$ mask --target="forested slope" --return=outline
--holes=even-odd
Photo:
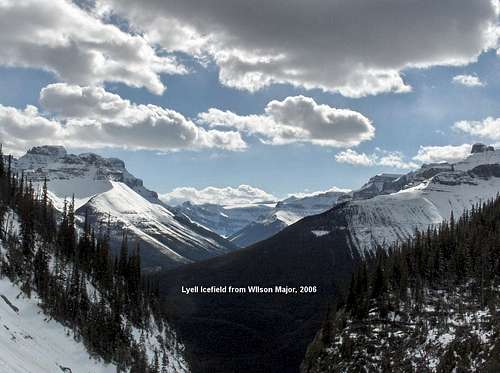
[[[433,229],[416,233],[415,238],[387,250],[379,250],[375,258],[364,262],[353,275],[350,286],[343,301],[337,294],[336,305],[332,305],[329,316],[309,349],[302,367],[302,373],[337,372],[469,372],[473,371],[500,372],[500,198],[494,201],[476,206],[456,221],[451,215],[450,220]]]

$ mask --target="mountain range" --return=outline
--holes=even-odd
[[[323,212],[331,208],[343,197],[349,197],[349,191],[334,188],[330,190],[297,197],[293,195],[287,198],[277,202],[264,201],[260,203],[254,203],[234,205],[201,204],[197,205],[190,202],[186,202],[175,208],[178,212],[187,216],[192,220],[227,238],[231,242],[239,247],[245,247],[262,240],[269,238],[283,229],[305,217]]]
[[[500,155],[491,147],[475,144],[468,159],[455,164],[443,163],[424,164],[420,169],[404,174],[379,174],[374,176],[358,189],[353,191],[346,191],[335,189],[300,197],[292,196],[279,202],[266,202],[243,205],[194,204],[188,201],[174,208],[176,211],[186,216],[191,220],[225,237],[239,247],[246,247],[270,237],[292,224],[307,216],[318,214],[328,210],[338,203],[350,201],[346,215],[352,217],[349,226],[357,249],[372,249],[374,246],[407,237],[416,229],[420,229],[439,222],[449,217],[452,211],[457,215],[474,203],[492,196],[491,188],[495,189],[497,183],[485,180],[476,173],[489,171],[478,171],[472,174],[467,173],[477,166],[499,163]],[[390,219],[391,224],[386,224],[385,219]]]
[[[121,160],[101,157],[91,153],[76,155],[68,154],[64,148],[48,146],[34,148],[14,162],[14,169],[41,191],[45,182],[54,205],[61,212],[74,195],[77,219],[82,223],[86,216],[93,224],[109,231],[117,250],[124,228],[141,246],[141,257],[144,268],[153,270],[153,281],[158,283],[163,310],[185,346],[185,356],[193,372],[238,371],[265,372],[276,371],[297,372],[308,345],[321,325],[329,306],[339,295],[357,264],[363,259],[373,257],[378,249],[409,239],[418,230],[425,230],[451,218],[460,216],[474,205],[495,198],[500,190],[500,151],[477,143],[467,158],[459,162],[428,164],[406,174],[380,174],[373,177],[359,189],[351,192],[333,190],[308,196],[291,197],[282,201],[233,206],[184,204],[173,208],[160,201],[157,194],[144,186],[142,181],[129,173]],[[183,294],[182,287],[211,286],[245,287],[249,285],[264,287],[286,286],[290,287],[315,286],[317,291],[292,295],[278,294]]]

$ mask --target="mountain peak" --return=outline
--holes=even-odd
[[[50,182],[56,180],[61,187],[63,181],[67,182],[69,187],[73,188],[72,180],[86,180],[86,182],[99,181],[113,181],[122,182],[126,184],[135,191],[148,200],[156,203],[160,203],[156,192],[150,190],[144,187],[142,180],[134,176],[127,171],[124,161],[117,158],[106,158],[94,153],[85,153],[78,155],[68,153],[63,146],[47,145],[32,148],[26,154],[15,161],[15,167],[18,172],[23,172],[30,171],[30,177],[32,181],[42,181],[45,179]],[[68,195],[72,194],[70,190],[67,190]],[[58,192],[63,193],[62,189]]]
[[[67,155],[67,151],[66,150],[63,146],[53,145],[45,145],[43,146],[39,146],[31,148],[27,153],[33,155],[41,155],[55,157],[59,158]]]
[[[495,151],[495,150],[493,146],[488,146],[482,143],[474,143],[471,150],[471,154],[478,153],[482,153],[488,151]]]

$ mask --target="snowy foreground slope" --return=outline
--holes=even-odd
[[[0,371],[12,373],[68,372],[79,373],[116,373],[116,365],[108,365],[90,358],[83,344],[76,342],[69,331],[59,323],[48,318],[38,306],[36,298],[30,299],[24,296],[19,288],[5,278],[0,280]]]
[[[54,372],[77,373],[101,373],[130,372],[129,367],[118,370],[116,364],[104,362],[98,352],[89,353],[88,340],[82,337],[81,330],[77,333],[68,320],[69,316],[60,314],[54,319],[46,299],[39,297],[33,283],[26,287],[28,283],[41,274],[35,270],[38,265],[24,261],[23,265],[31,270],[24,275],[18,274],[11,265],[15,260],[17,247],[22,241],[22,221],[17,213],[8,208],[2,220],[0,239],[0,373],[37,373]],[[144,353],[148,364],[154,364],[157,360],[162,373],[189,373],[189,368],[184,358],[184,345],[179,342],[176,334],[166,320],[159,320],[149,313],[149,321],[146,326],[136,326],[124,312],[119,318],[123,328],[130,331],[127,338],[128,344],[139,346]],[[74,279],[76,267],[69,262],[63,262],[56,254],[47,252],[48,260],[49,283],[53,291],[68,291],[61,284],[70,284]],[[112,306],[92,278],[88,274],[81,277],[81,285],[89,296],[86,308],[96,303],[103,304],[107,310]],[[46,250],[46,245],[39,235],[35,235],[32,251]],[[99,330],[99,339],[104,334],[108,330]],[[89,325],[92,321],[88,315],[84,319]],[[69,291],[64,296],[70,296]]]
[[[171,208],[160,201],[156,192],[151,191],[144,187],[142,180],[136,178],[127,171],[122,160],[111,158],[103,158],[95,154],[87,153],[78,155],[68,154],[64,148],[53,146],[35,147],[13,163],[15,168],[33,182],[39,191],[46,179],[49,195],[55,207],[62,211],[65,199],[69,201],[74,194],[75,200],[75,209],[81,221],[87,213],[91,221],[97,225],[109,220],[111,224],[111,234],[117,243],[121,237],[120,233],[125,227],[133,238],[141,243],[143,262],[146,266],[157,267],[169,267],[200,260],[223,254],[235,248],[232,244],[215,233],[191,221],[185,216],[176,214]]]
[[[17,373],[43,373],[47,372],[84,373],[113,373],[117,372],[115,364],[105,364],[102,360],[93,358],[88,353],[83,343],[75,341],[72,331],[45,314],[38,304],[40,300],[34,294],[30,299],[15,285],[6,278],[1,278],[0,286],[0,372]],[[150,360],[154,359],[154,350],[161,351],[158,339],[161,334],[155,326],[147,335],[142,337],[139,331],[134,331],[134,337],[136,341],[143,340]],[[177,349],[170,349],[165,371],[169,373],[189,372],[187,365]]]

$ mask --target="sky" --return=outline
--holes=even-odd
[[[228,0],[130,0],[68,1],[2,0],[0,6],[0,138],[6,150],[18,155],[35,145],[60,144],[75,153],[90,151],[124,160],[130,172],[143,179],[148,187],[159,192],[167,202],[190,200],[197,202],[232,200],[245,201],[282,198],[294,193],[358,188],[370,177],[380,172],[405,173],[425,163],[458,160],[466,156],[474,142],[500,144],[500,111],[499,0],[423,0],[374,2],[366,0],[257,0],[253,2]]]

